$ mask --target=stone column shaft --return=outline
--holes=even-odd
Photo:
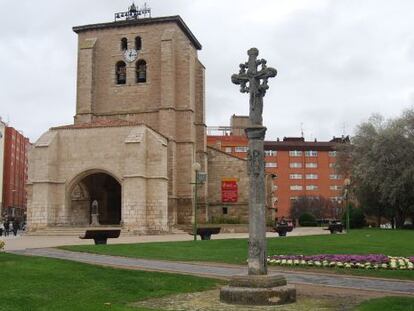
[[[266,247],[266,233],[265,210],[265,196],[264,151],[264,140],[266,128],[259,126],[245,129],[249,142],[249,150],[248,167],[250,183],[249,184],[249,244],[248,267],[248,275],[263,275],[267,274]]]

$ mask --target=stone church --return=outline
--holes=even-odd
[[[194,163],[200,163],[202,172],[207,172],[208,161],[207,157],[204,89],[204,67],[196,55],[202,46],[184,22],[179,16],[134,18],[129,17],[112,22],[73,27],[73,31],[78,35],[78,56],[76,113],[73,124],[51,128],[39,138],[30,154],[28,192],[28,225],[30,232],[54,226],[88,226],[91,222],[91,201],[96,200],[99,205],[99,221],[101,225],[121,225],[124,230],[139,234],[165,232],[178,223],[191,223],[193,201]],[[203,205],[207,196],[207,183],[198,189],[199,204]]]

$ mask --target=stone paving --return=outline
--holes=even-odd
[[[22,250],[28,248],[44,248],[68,245],[86,245],[93,244],[93,241],[89,240],[81,240],[77,235],[71,236],[35,236],[22,234],[15,237],[0,237],[0,240],[6,240],[5,251],[18,250]],[[109,239],[107,244],[120,244],[143,243],[157,242],[180,241],[188,241],[193,240],[193,236],[186,233],[184,234],[147,235],[135,236],[122,236],[117,239]],[[292,232],[287,235],[291,236],[300,236],[329,234],[329,231],[316,227],[304,227],[302,228],[295,228]],[[217,235],[214,235],[213,239],[221,239],[248,238],[248,233],[221,233]],[[267,232],[267,238],[279,238],[276,233]]]
[[[69,260],[86,263],[109,266],[114,266],[129,269],[135,269],[157,271],[171,272],[183,274],[189,274],[222,278],[227,278],[233,275],[247,274],[247,267],[232,265],[206,264],[189,263],[155,260],[139,259],[86,253],[74,252],[64,250],[49,248],[41,248],[37,249],[31,249],[8,251],[12,253],[21,255],[38,256]],[[284,275],[291,284],[311,284],[319,286],[323,286],[371,291],[384,292],[392,294],[414,295],[414,282],[410,281],[391,280],[362,277],[357,277],[304,272],[291,272],[282,271],[272,268],[269,273],[276,273]]]
[[[200,292],[175,295],[159,298],[155,298],[137,302],[132,304],[132,306],[152,309],[155,305],[159,309],[165,310],[200,311],[286,311],[301,311],[305,310],[322,311],[347,311],[352,310],[361,299],[353,299],[350,301],[349,297],[334,297],[324,298],[304,297],[300,296],[296,303],[277,306],[259,306],[233,305],[220,302],[219,297],[219,290],[211,290]]]

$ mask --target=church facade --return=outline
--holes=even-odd
[[[173,225],[191,223],[193,200],[194,163],[199,163],[202,171],[207,172],[207,161],[204,86],[204,67],[198,59],[197,53],[202,46],[179,16],[130,19],[106,23],[73,27],[78,36],[78,57],[76,113],[73,124],[52,128],[41,136],[31,151],[29,160],[28,205],[28,229],[34,231],[55,226],[83,226],[91,224],[91,202],[97,200],[99,207],[99,222],[103,225],[120,225],[126,230],[136,233],[152,233],[168,231]],[[199,204],[203,205],[207,197],[207,184],[198,188]]]

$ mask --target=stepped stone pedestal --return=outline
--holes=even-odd
[[[278,275],[247,275],[245,276],[233,276],[230,281],[228,286],[221,288],[220,293],[220,301],[231,304],[250,305],[278,305],[296,302],[296,288],[292,285],[287,285],[286,279],[282,276]]]

